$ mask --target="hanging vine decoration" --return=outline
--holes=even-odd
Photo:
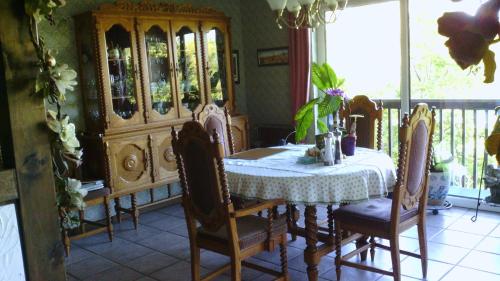
[[[30,24],[29,32],[38,60],[39,73],[35,85],[35,96],[45,98],[49,104],[53,106],[55,110],[47,109],[47,127],[52,133],[52,158],[56,189],[57,203],[62,219],[62,227],[69,229],[80,226],[79,215],[69,210],[83,209],[85,205],[83,198],[87,195],[87,191],[81,187],[81,182],[70,177],[71,169],[76,168],[81,164],[82,152],[79,141],[76,137],[76,129],[74,124],[70,122],[69,116],[63,113],[62,108],[66,100],[67,90],[72,91],[77,83],[76,79],[77,73],[66,64],[58,64],[50,49],[45,48],[44,40],[38,33],[38,24],[45,19],[50,25],[54,25],[53,10],[65,5],[65,0],[25,0],[25,11],[29,18]]]

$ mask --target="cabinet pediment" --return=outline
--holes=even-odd
[[[204,16],[208,15],[217,16],[224,16],[224,13],[221,12],[209,7],[195,7],[191,4],[187,3],[157,3],[153,1],[149,0],[145,0],[141,2],[137,3],[127,0],[118,0],[113,4],[104,4],[99,7],[99,11],[110,11],[117,12],[115,11],[132,12],[162,12],[172,14],[176,14],[196,16]]]

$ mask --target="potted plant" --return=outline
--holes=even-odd
[[[453,156],[445,147],[445,143],[440,143],[433,146],[432,162],[431,163],[429,183],[428,205],[433,206],[443,206],[444,204],[450,188],[456,181],[460,181],[466,174],[466,168],[456,163]]]
[[[322,134],[328,132],[328,126],[320,119],[333,115],[335,117],[345,97],[344,91],[340,89],[345,80],[341,78],[338,78],[331,66],[326,63],[321,65],[319,64],[313,63],[311,73],[312,71],[312,82],[322,94],[318,97],[311,100],[301,107],[297,112],[294,118],[296,122],[296,135],[295,133],[296,142],[300,142],[306,137],[309,127],[313,124],[314,118],[314,109],[317,104],[318,110],[317,127]]]

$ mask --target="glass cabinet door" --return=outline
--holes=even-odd
[[[207,87],[209,91],[208,95],[212,102],[222,107],[226,104],[228,100],[232,99],[232,76],[230,61],[230,56],[231,54],[226,29],[227,27],[221,23],[204,23],[203,28],[205,45],[206,63],[205,72]]]
[[[101,45],[101,50],[105,48],[105,63],[102,64],[106,73],[108,73],[108,77],[103,77],[105,96],[107,100],[108,127],[118,127],[137,124],[144,122],[142,115],[142,101],[140,98],[137,76],[137,58],[135,36],[133,29],[132,19],[124,19],[119,21],[111,18],[109,23],[104,20],[102,24],[104,31],[104,46]]]
[[[142,60],[142,68],[145,73],[143,76],[145,88],[145,92],[146,100],[145,100],[147,116],[148,120],[155,121],[177,118],[177,112],[174,103],[174,92],[172,86],[172,59],[170,47],[169,26],[168,22],[160,23],[157,21],[149,21],[145,20],[138,23],[139,30],[139,38],[142,49],[142,55],[145,59]]]
[[[209,83],[210,94],[212,101],[219,106],[223,106],[228,99],[227,86],[228,81],[226,75],[225,51],[224,34],[217,28],[213,28],[206,33],[207,55],[207,79]]]
[[[200,79],[201,75],[199,60],[200,60],[199,51],[199,36],[197,32],[197,28],[195,23],[191,24],[180,24],[177,28],[173,27],[175,34],[174,40],[175,56],[175,63],[179,104],[179,108],[181,117],[191,116],[191,112],[199,110],[204,102],[203,89]]]

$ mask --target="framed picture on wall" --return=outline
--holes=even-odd
[[[276,48],[258,49],[257,52],[258,66],[267,66],[284,65],[288,64],[288,47],[280,47]]]
[[[236,84],[239,84],[240,82],[240,75],[239,56],[239,51],[237,50],[233,50],[232,53],[232,64],[233,68],[232,69],[233,79]]]

